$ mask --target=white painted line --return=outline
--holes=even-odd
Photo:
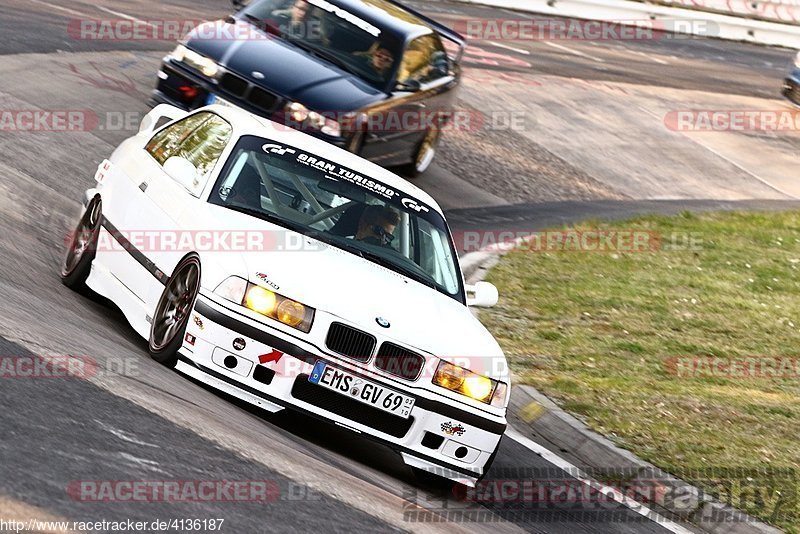
[[[531,55],[530,51],[514,47],[500,43],[492,41],[487,41],[483,44],[486,44],[521,54],[526,55]]]
[[[564,51],[573,55],[590,59],[597,62],[603,63],[606,62],[602,59],[559,44],[549,41],[540,41],[546,45]]]
[[[108,13],[125,19],[134,21],[142,23],[152,27],[156,27],[151,23],[146,21],[130,15],[120,12],[98,5],[97,8]]]
[[[546,461],[563,470],[584,484],[608,496],[613,496],[614,500],[634,512],[656,523],[665,529],[675,534],[693,534],[692,531],[660,515],[643,504],[633,500],[619,491],[594,480],[590,478],[579,469],[564,459],[528,438],[509,425],[506,431],[505,435],[535,453]]]
[[[666,65],[670,63],[665,60],[659,58],[643,52],[635,50],[627,49],[630,52],[634,54],[639,55],[659,64]]]
[[[704,148],[747,174],[751,176],[759,182],[777,192],[794,200],[800,200],[800,197],[790,193],[771,183],[765,179],[757,175],[753,172],[714,149],[699,141],[695,138],[684,134],[685,138]],[[645,108],[640,107],[641,110],[653,117],[657,119],[662,120],[657,114]]]
[[[693,138],[686,136],[697,144],[724,160],[748,174],[766,186],[794,200],[800,200],[800,197],[799,197],[787,192],[779,187],[774,185],[765,179],[762,178],[746,168],[710,147]]]
[[[55,9],[78,16],[86,18],[90,18],[93,16],[86,13],[67,8],[41,0],[29,0],[32,2],[47,6],[51,8]]]

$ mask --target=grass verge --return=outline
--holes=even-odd
[[[503,347],[517,382],[531,384],[616,443],[681,478],[694,481],[723,500],[789,532],[800,533],[800,498],[797,487],[800,452],[800,303],[800,213],[730,213],[686,214],[673,217],[647,216],[612,225],[589,222],[572,228],[576,230],[615,229],[648,232],[660,237],[660,246],[648,252],[534,252],[522,247],[508,253],[486,278],[499,287],[501,296],[498,306],[480,315]],[[775,477],[773,469],[789,475]]]

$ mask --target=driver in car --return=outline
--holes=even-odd
[[[274,10],[271,15],[278,20],[282,21],[280,25],[280,30],[285,34],[291,37],[303,38],[309,40],[319,40],[323,44],[327,44],[330,32],[324,27],[322,18],[320,17],[318,8],[313,7],[305,0],[294,0],[289,6],[283,9]]]
[[[394,62],[394,55],[385,47],[378,45],[374,50],[370,50],[363,52],[355,52],[354,55],[366,63],[367,68],[371,70],[380,79],[386,79]]]
[[[394,231],[400,220],[399,214],[389,206],[369,205],[365,209],[358,223],[358,229],[354,239],[371,245],[389,247],[394,238]]]

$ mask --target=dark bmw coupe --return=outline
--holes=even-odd
[[[789,75],[785,78],[782,92],[784,96],[796,106],[800,106],[800,52],[798,52],[794,60],[794,63],[791,68]]]
[[[188,110],[215,103],[235,105],[291,127],[305,131],[387,167],[400,167],[410,177],[424,172],[433,161],[443,128],[454,121],[455,90],[460,82],[460,63],[465,45],[463,37],[437,22],[393,0],[258,0],[224,20],[208,22],[195,28],[163,61],[149,104],[168,103]]]

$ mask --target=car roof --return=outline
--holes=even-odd
[[[382,30],[387,31],[398,36],[402,39],[433,33],[431,26],[405,9],[401,5],[385,0],[327,0],[331,3],[343,8],[350,12],[363,18]]]
[[[362,173],[380,181],[395,190],[412,196],[433,208],[444,217],[442,209],[430,195],[420,188],[388,170],[357,155],[322,140],[286,126],[274,122],[267,118],[261,117],[240,108],[215,104],[200,109],[212,111],[230,122],[239,135],[252,135],[264,137],[307,150],[314,154]]]

